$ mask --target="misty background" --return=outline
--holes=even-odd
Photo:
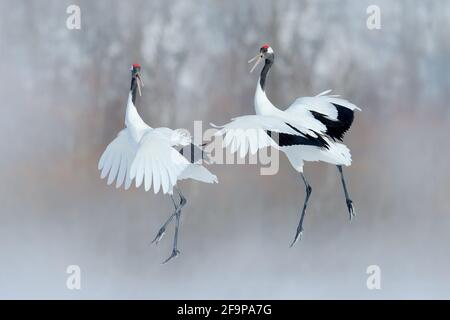
[[[450,47],[450,1],[422,1],[253,0],[63,1],[0,1],[0,149],[0,298],[256,298],[352,298],[369,299],[392,298],[450,298],[450,208],[448,199],[450,188],[449,151]],[[289,106],[298,96],[315,95],[329,88],[361,107],[345,140],[352,152],[353,164],[344,170],[357,215],[350,225],[342,189],[336,167],[321,163],[307,163],[304,169],[313,189],[304,223],[304,238],[290,249],[305,194],[302,180],[282,154],[279,174],[261,177],[258,165],[212,165],[207,167],[218,176],[219,184],[211,185],[185,181],[179,183],[189,202],[183,211],[179,245],[181,256],[165,265],[160,265],[171,253],[173,225],[158,246],[149,244],[173,208],[168,196],[135,189],[116,189],[100,179],[96,164],[103,150],[122,128],[132,63],[141,62],[145,86],[136,106],[148,125],[193,129],[193,120],[202,120],[205,130],[210,122],[222,124],[235,116],[254,113],[253,98],[258,74],[250,74],[247,62],[266,41],[275,49],[275,62],[267,81],[267,94],[276,106]],[[66,268],[70,265],[81,266],[81,291],[66,289]],[[73,3],[81,7],[81,30],[66,29],[67,7]],[[366,8],[373,3],[381,7],[381,30],[368,30]],[[381,290],[367,290],[367,266],[378,265],[381,269]]]

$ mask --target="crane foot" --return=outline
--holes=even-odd
[[[165,264],[173,258],[175,258],[179,256],[180,253],[181,252],[176,249],[173,249],[171,256],[167,258],[164,262],[161,263],[164,264]]]

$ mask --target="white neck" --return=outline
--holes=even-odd
[[[255,111],[257,115],[266,115],[268,116],[276,114],[279,109],[274,106],[267,97],[265,91],[261,89],[260,79],[258,79],[255,95],[254,99]]]
[[[136,108],[132,100],[132,93],[130,92],[128,99],[126,110],[125,120],[125,124],[126,126],[130,131],[133,137],[136,141],[139,141],[141,136],[141,130],[150,128],[142,119],[138,113]]]

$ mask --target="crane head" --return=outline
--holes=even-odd
[[[264,59],[273,62],[274,56],[274,52],[272,48],[267,44],[264,44],[260,49],[259,53],[254,57],[248,61],[249,64],[253,62],[254,61],[256,61],[252,68],[251,68],[250,72],[253,72],[257,65]]]

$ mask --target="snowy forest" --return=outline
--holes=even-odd
[[[12,1],[0,0],[0,124],[2,156],[0,162],[0,298],[369,298],[450,298],[450,206],[447,198],[450,190],[449,150],[450,108],[450,1],[444,0],[362,0],[180,0]],[[219,184],[209,185],[186,181],[180,184],[189,200],[182,217],[180,257],[166,265],[160,265],[171,248],[171,231],[158,246],[149,244],[173,206],[167,196],[134,188],[127,191],[109,186],[100,179],[96,164],[103,150],[123,126],[132,63],[141,63],[144,88],[138,103],[139,112],[150,126],[193,129],[194,120],[203,120],[203,129],[209,128],[209,123],[224,124],[237,115],[254,114],[253,98],[258,75],[251,72],[247,62],[267,42],[275,51],[275,64],[267,81],[267,95],[276,106],[287,106],[300,96],[312,96],[329,89],[362,107],[344,141],[352,151],[353,165],[344,169],[358,216],[350,224],[336,166],[319,163],[307,163],[304,170],[313,188],[302,241],[289,249],[305,194],[301,178],[282,155],[278,175],[262,176],[256,164],[208,166],[219,178]],[[66,289],[67,265],[79,265],[83,274],[81,291]],[[367,266],[378,265],[382,271],[382,291],[366,289]],[[66,27],[67,7],[74,4],[81,8],[81,28],[73,30]],[[371,4],[380,7],[381,29],[367,28],[368,8]]]

